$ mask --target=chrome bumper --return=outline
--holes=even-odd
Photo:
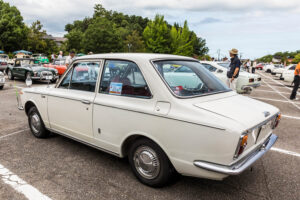
[[[47,76],[32,76],[31,79],[34,80],[47,80],[46,77]],[[56,80],[60,77],[58,76],[53,76],[53,79],[51,80]]]
[[[248,168],[256,161],[260,158],[273,146],[276,141],[278,137],[274,134],[270,134],[272,135],[261,145],[259,147],[256,151],[251,153],[241,160],[234,164],[230,166],[221,165],[207,162],[203,161],[194,161],[194,165],[200,168],[206,169],[207,170],[224,174],[233,175],[237,175],[241,173]]]
[[[257,84],[245,85],[240,88],[243,90],[245,90],[251,88],[255,88],[260,86],[262,84],[259,83],[255,83]]]

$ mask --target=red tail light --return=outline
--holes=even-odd
[[[254,78],[250,78],[252,79],[249,79],[249,83],[250,83],[254,82]]]

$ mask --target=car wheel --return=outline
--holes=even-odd
[[[5,85],[0,86],[0,90],[1,90],[5,87],[4,86]]]
[[[11,70],[8,70],[8,79],[10,80],[14,80],[14,76],[12,74]]]
[[[28,114],[28,118],[29,126],[33,135],[38,138],[46,138],[49,134],[48,130],[45,127],[41,117],[36,107],[31,107],[29,110]]]
[[[160,187],[166,185],[172,176],[175,172],[175,171],[167,156],[161,148],[156,144],[150,140],[146,139],[139,139],[130,147],[128,159],[134,174],[142,183],[152,187]]]

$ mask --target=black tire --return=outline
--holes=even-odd
[[[155,143],[148,139],[144,138],[143,138],[134,142],[130,147],[128,157],[131,168],[134,174],[139,180],[141,182],[146,185],[153,187],[161,187],[168,184],[171,179],[172,181],[172,177],[175,173],[175,170],[164,151]],[[146,178],[142,174],[140,169],[139,172],[136,165],[138,165],[135,159],[136,155],[136,153],[140,152],[139,150],[143,149],[143,148],[147,150],[152,150],[150,151],[145,151],[148,152],[154,151],[156,155],[154,158],[151,163],[153,163],[153,160],[157,165],[157,162],[159,166],[154,172],[156,175],[150,178]],[[138,163],[141,162],[140,159],[136,159],[140,161]]]
[[[270,73],[271,73],[271,70],[269,69],[265,72]]]
[[[14,80],[14,78],[13,74],[11,70],[8,70],[7,73],[9,80]]]
[[[0,90],[1,90],[5,87],[4,86],[5,85],[0,86]]]
[[[28,112],[28,120],[29,126],[33,135],[38,138],[45,138],[49,136],[49,131],[46,129],[41,117],[36,107],[34,106],[30,108]],[[34,123],[36,122],[37,124]]]

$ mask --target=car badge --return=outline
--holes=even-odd
[[[263,113],[265,117],[268,117],[270,114],[270,112],[266,111],[263,112]]]

